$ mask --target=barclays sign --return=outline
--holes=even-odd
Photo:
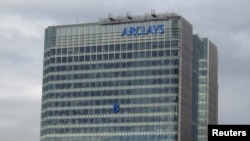
[[[164,32],[164,25],[162,24],[158,25],[152,25],[151,27],[151,25],[147,27],[143,26],[139,26],[126,28],[126,27],[124,28],[121,35],[124,36],[135,36],[142,35],[157,34],[163,34]]]

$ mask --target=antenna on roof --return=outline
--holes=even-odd
[[[151,10],[151,16],[156,17],[157,17],[155,10]]]
[[[115,21],[115,20],[112,16],[112,14],[109,14],[108,17],[110,21]]]
[[[131,13],[129,12],[127,12],[127,18],[131,20],[132,18]]]

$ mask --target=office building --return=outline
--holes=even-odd
[[[193,67],[192,71],[193,71],[192,75],[193,81],[193,93],[192,104],[193,110],[192,115],[193,119],[192,130],[193,130],[192,135],[192,141],[207,141],[207,124],[217,124],[218,122],[218,65],[218,57],[217,48],[211,41],[206,38],[200,38],[196,35],[194,35],[193,40]]]
[[[217,124],[218,95],[217,72],[217,53],[216,46],[206,38],[200,38],[193,34],[192,25],[180,15],[173,13],[159,14],[153,13],[140,16],[135,16],[128,14],[124,16],[104,18],[95,23],[50,26],[45,31],[42,102],[41,125],[40,141],[189,141],[193,140],[206,141],[207,124],[212,123]]]

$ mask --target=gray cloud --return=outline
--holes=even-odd
[[[0,109],[1,113],[0,120],[0,140],[3,141],[9,141],[18,140],[22,141],[35,140],[39,140],[40,129],[40,99],[30,98],[17,98],[19,99],[12,97],[14,98],[4,99],[0,99]]]
[[[42,82],[43,46],[44,28],[49,24],[53,24],[53,21],[35,19],[31,20],[24,15],[16,14],[5,14],[7,15],[0,14],[0,63],[0,72],[1,76],[0,83],[0,109],[1,113],[0,120],[0,141],[9,141],[18,140],[22,141],[31,140],[39,140],[40,121],[41,93],[42,88],[41,83]]]
[[[0,72],[1,76],[0,83],[0,109],[1,113],[0,120],[0,141],[9,141],[18,140],[22,141],[31,140],[39,140],[40,116],[41,93],[42,81],[42,66],[43,48],[44,30],[47,26],[61,24],[68,24],[86,22],[96,22],[102,17],[107,17],[110,12],[113,16],[124,15],[129,11],[133,14],[140,15],[155,10],[160,13],[169,12],[176,12],[186,18],[193,26],[194,33],[199,33],[200,37],[207,37],[218,46],[219,56],[219,123],[228,124],[232,123],[239,124],[250,124],[250,113],[246,111],[250,108],[249,102],[250,98],[248,91],[250,81],[250,65],[249,67],[250,45],[250,19],[248,15],[250,2],[249,0],[243,0],[239,1],[233,0],[229,1],[225,0],[215,1],[216,0],[205,1],[195,0],[187,1],[181,0],[177,2],[173,0],[166,1],[162,0],[156,0],[152,1],[146,0],[128,1],[120,0],[107,0],[103,1],[91,0],[57,0],[53,1],[45,0],[41,1],[27,0],[21,0],[17,1],[11,0],[0,2]]]

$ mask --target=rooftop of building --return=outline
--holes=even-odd
[[[123,23],[136,22],[149,21],[162,20],[166,20],[172,17],[177,17],[181,16],[174,12],[160,13],[156,13],[156,12],[152,10],[151,13],[146,13],[143,15],[133,15],[129,12],[127,12],[126,16],[119,16],[115,17],[111,15],[113,14],[109,14],[107,18],[100,18],[99,20],[99,24],[116,24]]]
[[[126,16],[120,16],[122,15],[116,16],[111,15],[113,14],[108,14],[108,16],[104,18],[99,18],[99,22],[82,23],[76,24],[57,25],[49,26],[52,27],[61,27],[70,26],[87,25],[97,24],[104,25],[117,24],[137,22],[152,21],[167,20],[174,17],[181,17],[181,16],[174,12],[161,13],[157,13],[153,10],[152,9],[151,13],[146,13],[143,15],[133,15],[129,12],[126,13]]]

